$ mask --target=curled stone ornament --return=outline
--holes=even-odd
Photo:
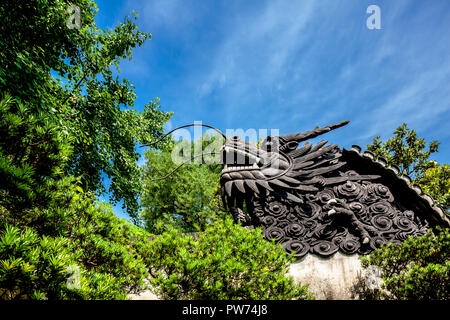
[[[404,216],[397,216],[394,220],[395,225],[400,229],[404,231],[408,231],[413,229],[416,226],[413,221],[411,221],[408,217]]]
[[[328,201],[332,199],[336,198],[336,197],[332,191],[328,189],[322,191],[317,194],[317,198],[320,202],[322,204],[327,204]]]
[[[391,205],[387,202],[382,201],[373,204],[369,206],[369,211],[374,215],[383,214],[387,214],[392,211],[393,211]]]
[[[317,227],[318,223],[317,221],[313,220],[307,220],[303,221],[303,224],[308,231],[312,231],[313,230]]]
[[[363,195],[363,191],[360,185],[356,183],[351,181],[347,181],[347,182],[338,186],[334,188],[334,190],[337,194],[342,196],[346,198],[351,201],[358,199]]]
[[[376,215],[378,216],[374,216],[371,221],[373,226],[382,231],[386,231],[390,229],[392,226],[392,220],[386,215]]]
[[[285,231],[286,235],[293,238],[297,238],[303,235],[305,232],[306,231],[304,226],[300,224],[296,223],[291,223],[293,224],[290,224],[285,227]]]
[[[288,252],[294,252],[293,255],[297,258],[299,258],[303,256],[309,251],[310,247],[308,243],[298,240],[292,239],[294,240],[289,240],[283,244],[283,248]]]
[[[284,205],[279,202],[271,202],[267,204],[266,205],[266,212],[271,215],[277,218],[280,218],[286,216],[286,215],[288,212],[288,211],[285,205]]]
[[[337,230],[329,225],[325,225],[319,229],[318,228],[315,232],[315,236],[320,239],[329,239],[336,235]]]
[[[340,249],[344,252],[348,254],[352,254],[356,252],[357,252],[360,247],[360,242],[355,238],[346,238],[348,239],[344,239],[339,245]]]
[[[318,199],[316,194],[315,194],[310,193],[306,195],[306,198],[308,202],[314,202],[318,200],[316,199]]]
[[[272,216],[264,216],[261,220],[262,224],[267,227],[276,225],[277,224],[277,220]]]
[[[321,212],[321,207],[315,203],[310,203],[308,204],[303,204],[299,206],[296,207],[296,213],[302,218],[313,219],[317,217]]]
[[[265,211],[260,208],[256,208],[255,207],[254,212],[256,216],[256,217],[260,218],[264,217],[265,213],[263,212]]]
[[[312,248],[313,253],[315,253],[323,256],[327,256],[332,254],[336,252],[339,248],[339,247],[332,243],[332,242],[324,240],[321,240],[317,242]]]
[[[333,238],[332,241],[336,246],[338,246],[344,241],[345,237],[341,236],[337,236]]]
[[[395,236],[395,238],[394,239],[400,242],[402,242],[406,240],[411,234],[408,232],[398,232]]]
[[[366,222],[370,220],[371,216],[368,210],[367,206],[359,202],[353,202],[349,204],[350,211],[351,209],[355,215],[361,219]]]
[[[282,229],[283,229],[287,228],[291,223],[292,225],[292,222],[284,219],[283,220],[279,220],[276,226]],[[284,231],[283,231],[284,233],[286,232]]]
[[[275,226],[272,226],[264,230],[264,235],[266,238],[266,239],[270,240],[274,239],[276,242],[280,242],[284,239],[285,235],[283,229],[280,228]]]
[[[390,202],[392,202],[394,199],[393,195],[391,193],[387,187],[381,184],[376,184],[374,185],[373,186],[373,190],[376,195],[383,199],[385,199]]]

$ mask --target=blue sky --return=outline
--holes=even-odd
[[[450,134],[448,128],[450,117],[450,1],[384,1],[338,0],[304,1],[236,1],[202,0],[192,1],[170,0],[99,0],[97,22],[101,28],[115,27],[132,10],[139,13],[137,24],[142,31],[152,32],[152,39],[134,51],[134,59],[121,63],[122,75],[135,84],[138,97],[135,105],[138,110],[155,97],[159,97],[164,110],[175,112],[166,129],[200,120],[221,129],[253,128],[279,129],[280,134],[292,133],[348,119],[350,124],[326,136],[329,141],[348,148],[354,143],[365,147],[378,133],[383,138],[391,136],[396,127],[405,122],[427,141],[434,139],[441,141],[439,154],[434,157],[438,162],[448,162],[450,151]],[[373,3],[381,8],[381,30],[370,30],[366,27],[367,7]],[[116,206],[115,213],[124,216]]]

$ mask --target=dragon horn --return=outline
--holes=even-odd
[[[330,131],[341,127],[346,125],[351,121],[347,120],[346,120],[341,122],[329,125],[321,128],[317,127],[313,130],[302,133],[291,134],[280,136],[281,139],[287,142],[290,141],[300,142],[317,137],[318,136],[326,133]]]

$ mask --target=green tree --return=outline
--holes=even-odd
[[[415,180],[419,182],[427,169],[434,167],[435,163],[434,161],[429,159],[431,154],[438,152],[439,145],[439,141],[433,141],[428,144],[428,148],[426,148],[426,143],[424,139],[418,137],[415,131],[408,128],[405,122],[402,125],[398,127],[394,133],[394,136],[390,138],[385,142],[381,141],[379,134],[375,137],[371,145],[367,145],[367,149],[375,154],[375,158],[381,157],[385,158],[389,164],[397,165],[400,169],[402,174],[410,175]]]
[[[139,183],[139,169],[136,163],[139,155],[135,149],[137,144],[146,143],[162,134],[164,123],[171,115],[160,110],[158,99],[145,106],[143,112],[136,112],[133,108],[136,97],[133,85],[126,79],[120,79],[118,75],[120,61],[125,58],[132,59],[132,49],[143,44],[151,35],[138,30],[135,24],[136,15],[127,18],[112,30],[102,30],[96,26],[94,19],[98,10],[94,1],[84,0],[34,0],[17,2],[5,0],[0,9],[0,47],[0,93],[7,93],[28,107],[30,114],[42,120],[43,115],[48,123],[54,123],[62,134],[71,139],[70,144],[72,151],[64,169],[65,173],[81,177],[83,188],[100,194],[106,191],[101,176],[104,172],[111,180],[109,191],[114,202],[122,200],[127,211],[133,218],[137,217],[139,195],[141,191]],[[72,4],[79,7],[81,14],[80,28],[70,29],[67,25],[70,15],[69,8]]]
[[[144,231],[127,223],[116,217],[107,205],[96,204],[93,192],[85,192],[80,186],[80,179],[64,174],[64,168],[72,152],[70,136],[64,135],[56,123],[44,112],[33,114],[32,108],[7,94],[0,102],[0,171],[2,182],[0,186],[0,299],[123,299],[130,293],[138,292],[146,288],[143,281],[148,275],[148,270],[139,254],[133,247],[133,243],[142,241],[141,248],[148,242],[148,237]],[[79,272],[77,286],[71,287],[68,282],[71,276],[70,270]]]
[[[132,109],[135,96],[132,84],[115,76],[112,67],[124,58],[131,58],[131,50],[151,36],[137,30],[133,19],[128,18],[113,30],[100,30],[94,23],[96,4],[92,1],[35,0],[16,2],[6,0],[0,7],[0,117],[0,241],[0,299],[121,299],[146,288],[144,281],[148,276],[148,268],[141,254],[148,244],[148,233],[116,217],[110,206],[96,202],[96,196],[105,189],[99,178],[102,171],[112,179],[111,191],[115,200],[123,199],[128,212],[135,218],[140,190],[136,145],[159,137],[170,114],[161,111],[157,100],[148,104],[140,114]],[[79,6],[82,20],[80,29],[69,29],[66,24],[69,15],[66,11],[71,4]]]
[[[421,179],[419,183],[424,192],[432,196],[436,200],[436,204],[442,207],[448,214],[450,207],[450,165],[446,164],[437,164],[436,166],[429,169],[425,172]]]
[[[144,281],[150,275],[142,254],[148,252],[149,236],[144,230],[115,216],[110,205],[94,202],[94,195],[81,189],[71,177],[59,183],[56,194],[44,209],[36,207],[23,212],[21,216],[14,216],[5,208],[0,206],[0,299],[126,299],[128,294],[148,289]]]
[[[206,227],[205,232],[199,233],[194,237],[190,235],[180,235],[176,229],[171,228],[166,232],[156,237],[148,248],[146,256],[152,277],[151,283],[156,293],[166,299],[211,299],[215,300],[232,299],[311,299],[306,286],[295,284],[292,278],[285,275],[294,259],[286,254],[280,245],[265,240],[260,229],[248,230],[234,223],[230,218],[222,220],[218,220]]]
[[[370,266],[374,266],[378,267],[381,273],[381,287],[372,289],[364,288],[360,293],[366,296],[370,295],[371,298],[382,299],[396,299],[403,300],[407,299],[420,300],[448,300],[450,296],[450,233],[448,228],[434,233],[430,231],[424,236],[415,238],[411,237],[407,238],[402,244],[396,244],[390,243],[377,249],[369,255],[362,257],[362,266],[366,268]]]
[[[214,160],[207,157],[200,157],[181,167],[167,178],[154,181],[151,180],[167,175],[180,164],[174,162],[173,155],[178,156],[177,150],[181,156],[183,150],[189,150],[185,156],[189,160],[196,148],[198,154],[211,152],[208,147],[217,151],[222,144],[221,136],[212,136],[206,135],[194,143],[186,140],[176,143],[172,141],[164,148],[160,150],[149,149],[145,152],[146,162],[143,169],[143,181],[142,208],[141,217],[147,230],[155,234],[160,234],[171,226],[182,232],[202,231],[213,219],[227,215],[223,208],[219,192],[219,182],[222,165],[218,163],[207,164],[204,160]]]
[[[2,182],[0,186],[0,206],[7,208],[12,215],[22,215],[24,211],[36,207],[46,207],[48,203],[54,196],[55,187],[62,178],[64,167],[71,154],[70,137],[61,132],[59,127],[45,112],[33,113],[33,108],[17,99],[12,98],[9,94],[0,98],[0,175]]]
[[[367,145],[367,149],[373,152],[376,158],[381,157],[385,158],[389,164],[398,166],[402,174],[407,174],[413,179],[413,183],[418,184],[425,192],[430,194],[443,209],[448,212],[449,204],[449,196],[450,184],[449,167],[446,163],[441,165],[430,159],[431,154],[439,152],[439,141],[433,141],[428,144],[428,148],[425,140],[418,137],[415,130],[409,129],[405,123],[396,129],[393,136],[384,143],[378,135],[373,139],[372,144]]]

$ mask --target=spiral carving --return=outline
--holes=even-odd
[[[316,253],[320,255],[330,255],[338,251],[339,247],[332,243],[331,241],[321,240],[322,241],[318,241],[312,248],[313,253]]]
[[[326,225],[321,228],[316,230],[315,233],[316,237],[323,239],[329,239],[333,237],[336,233],[337,231],[336,229],[331,227],[331,225]]]
[[[321,204],[325,204],[330,200],[335,198],[335,197],[334,193],[330,190],[326,190],[328,189],[321,191],[317,194],[317,198]]]
[[[412,235],[411,232],[398,232],[395,236],[395,238],[394,239],[401,242],[405,241],[406,239]]]
[[[262,223],[265,227],[274,226],[277,224],[277,220],[272,216],[264,216],[261,220]]]
[[[399,228],[404,231],[408,231],[413,229],[416,226],[413,221],[411,221],[408,217],[404,216],[397,216],[396,218],[395,216],[394,222],[398,228]]]
[[[266,206],[266,212],[271,215],[277,218],[280,218],[286,216],[288,212],[286,206],[276,201],[269,203]]]
[[[317,205],[318,204],[311,202],[313,203],[303,204],[301,205],[296,207],[295,210],[298,215],[303,218],[312,219],[316,218],[321,212],[321,206]]]
[[[373,191],[379,198],[384,199],[387,201],[391,202],[395,199],[394,198],[389,189],[385,186],[381,184],[376,184],[372,186],[373,190]]]
[[[285,227],[285,231],[286,235],[291,237],[296,238],[302,236],[305,232],[306,230],[304,226],[298,223],[291,223]]]
[[[367,223],[371,218],[372,216],[370,212],[368,212],[368,210],[367,206],[359,202],[353,202],[349,204],[349,208],[354,212],[357,217],[363,221]]]
[[[342,251],[348,254],[352,254],[357,252],[360,247],[360,242],[355,238],[349,238],[351,239],[346,239],[341,242],[340,242],[339,246]]]
[[[384,231],[386,231],[390,229],[392,225],[392,221],[387,215],[383,214],[382,215],[378,215],[372,218],[371,223],[372,221],[373,226],[374,226],[378,229]]]
[[[302,195],[306,202],[301,204],[293,202],[276,193],[270,193],[266,198],[260,198],[253,203],[254,210],[258,215],[265,237],[283,244],[284,249],[298,258],[303,256],[309,252],[323,256],[333,255],[338,250],[346,254],[367,254],[381,245],[391,241],[395,243],[403,241],[409,236],[416,236],[425,233],[427,221],[419,222],[413,211],[405,210],[397,204],[389,189],[381,184],[374,184],[370,182],[347,181],[340,184],[326,188],[316,193],[309,193]],[[344,207],[353,215],[357,222],[350,219],[351,215],[337,216],[327,214],[331,208],[329,202],[333,199],[339,199],[339,206]],[[354,176],[358,174],[348,170],[343,176]],[[369,237],[369,242],[363,242],[364,237]]]
[[[307,221],[303,221],[303,223],[302,223],[308,231],[309,230],[315,230],[319,223],[317,221],[313,220],[305,220]]]
[[[277,242],[281,242],[285,236],[284,230],[280,228],[275,226],[272,226],[264,230],[264,235],[266,238],[266,239],[270,240],[274,239]]]
[[[290,253],[294,252],[293,255],[297,258],[299,258],[305,255],[310,249],[310,247],[308,243],[298,240],[289,240],[283,244],[283,246],[284,250]]]
[[[384,202],[379,202],[375,203],[370,206],[369,207],[369,212],[373,213],[371,214],[374,215],[383,214],[385,215],[390,214],[388,213],[392,211],[392,207],[389,204],[389,203],[382,201]]]

